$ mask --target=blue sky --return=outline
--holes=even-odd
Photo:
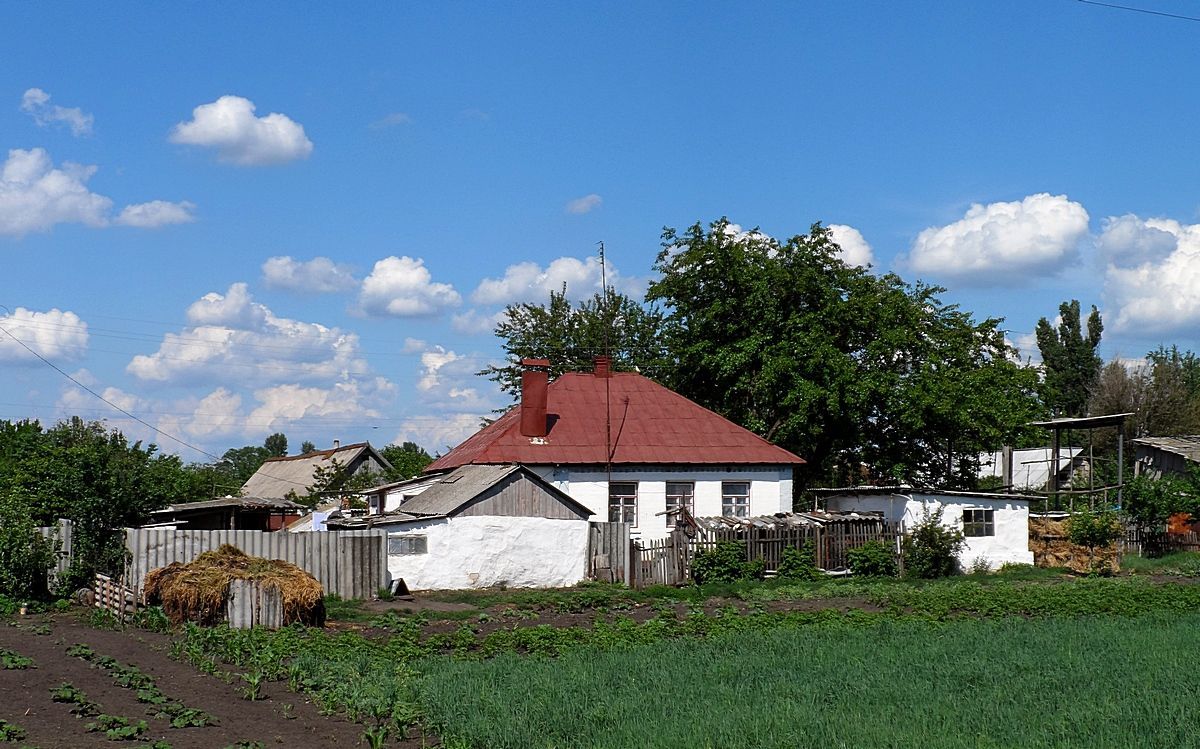
[[[981,316],[1001,316],[1026,356],[1034,323],[1068,297],[1101,307],[1106,323],[1104,355],[1136,358],[1162,342],[1200,349],[1199,101],[1187,88],[1200,54],[1200,24],[1062,0],[971,2],[372,4],[333,7],[219,3],[3,5],[0,24],[11,30],[0,70],[0,325],[66,371],[165,432],[213,454],[283,430],[293,442],[415,440],[434,452],[455,444],[505,399],[474,373],[500,353],[489,324],[505,303],[540,299],[564,281],[576,297],[596,290],[595,243],[604,240],[621,289],[640,295],[650,275],[661,228],[724,217],[780,237],[803,232],[816,220],[835,226],[849,260],[947,287],[946,298]],[[196,460],[207,458],[130,422],[0,335],[0,418],[98,417]],[[1191,0],[1147,0],[1146,9],[1200,16]]]

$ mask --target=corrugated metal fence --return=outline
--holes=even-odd
[[[221,544],[230,544],[252,556],[288,561],[304,569],[319,580],[327,594],[336,594],[345,599],[374,597],[380,589],[390,585],[387,567],[385,537],[380,531],[344,531],[336,533],[296,533],[237,530],[184,530],[140,528],[125,530],[126,547],[130,555],[126,573],[127,585],[139,590],[148,572],[176,561],[186,563],[196,558],[200,553],[218,548]]]
[[[57,541],[59,545],[56,564],[50,572],[52,587],[55,578],[66,572],[71,562],[73,523],[67,519],[59,519],[55,526],[38,528],[39,533],[45,538]]]

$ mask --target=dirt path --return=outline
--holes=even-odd
[[[200,673],[189,665],[172,660],[167,654],[169,638],[140,630],[110,631],[94,629],[77,623],[71,614],[23,618],[13,627],[0,623],[0,646],[33,659],[37,668],[0,671],[0,717],[27,729],[28,735],[22,744],[40,748],[111,747],[123,745],[106,739],[102,733],[86,733],[85,726],[91,719],[79,719],[69,713],[70,705],[52,702],[49,690],[67,682],[81,690],[106,713],[134,720],[145,719],[150,726],[146,738],[167,740],[174,749],[217,749],[241,742],[259,741],[263,747],[285,747],[360,746],[361,727],[340,719],[320,715],[317,708],[279,682],[265,685],[266,699],[251,702],[243,698],[238,685]],[[165,720],[148,717],[145,705],[137,702],[133,691],[116,686],[109,674],[79,658],[66,655],[66,649],[76,643],[86,643],[98,654],[111,656],[154,677],[156,685],[165,695],[188,706],[206,711],[218,719],[218,726],[172,729]],[[43,622],[49,625],[49,634],[37,634]]]

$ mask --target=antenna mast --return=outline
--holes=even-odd
[[[600,310],[603,329],[603,349],[602,354],[607,360],[607,366],[611,369],[609,333],[608,306],[609,299],[606,276],[606,262],[604,241],[599,241],[599,255],[602,277],[601,306]],[[605,450],[606,488],[608,492],[610,507],[612,502],[611,485],[612,459],[611,416],[611,397],[610,386],[611,376],[606,376],[604,380],[605,384],[605,405],[606,409],[605,420],[606,441]],[[619,511],[618,522],[623,522],[624,506],[622,505]]]

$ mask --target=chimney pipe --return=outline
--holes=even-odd
[[[340,448],[340,439],[334,439],[333,442],[333,449],[336,450]]]
[[[523,367],[520,413],[520,433],[527,437],[544,437],[547,433],[547,394],[549,361],[545,359],[523,359],[521,363]]]
[[[597,378],[606,378],[611,377],[611,357],[606,356],[598,356],[594,358],[594,373]]]

